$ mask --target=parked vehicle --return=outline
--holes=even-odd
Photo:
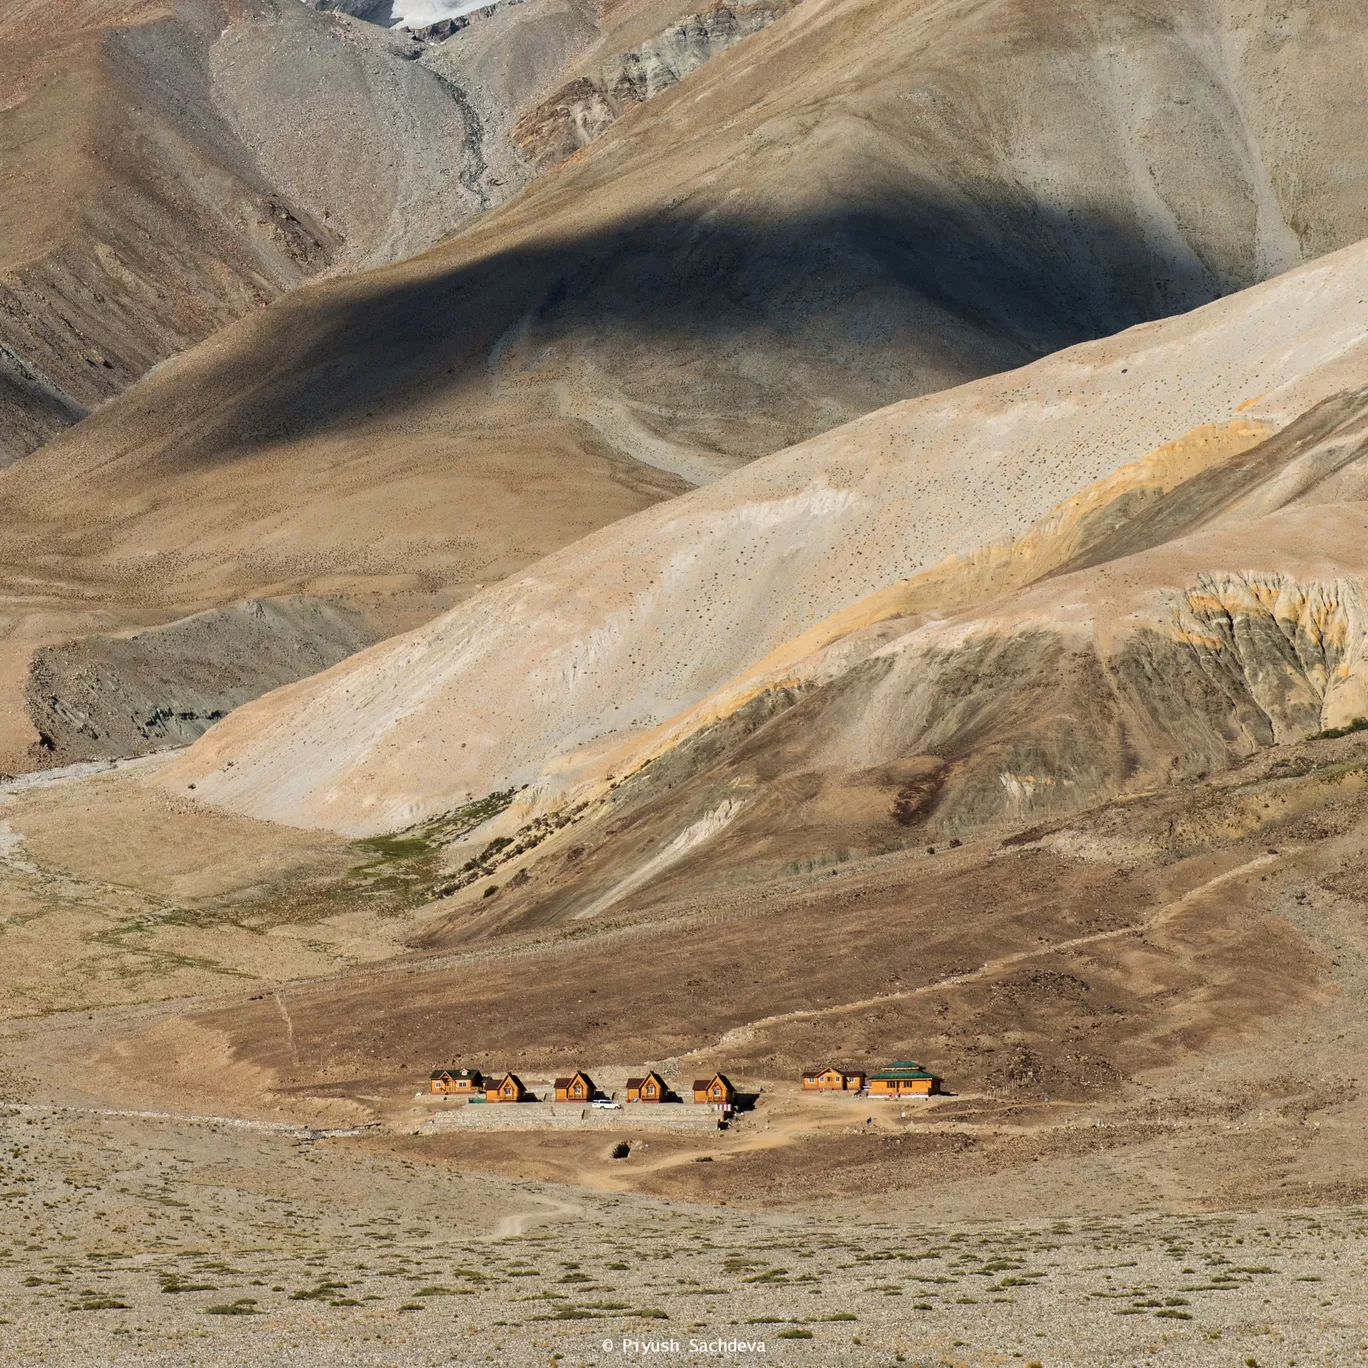
[[[610,1099],[602,1098],[591,1100],[590,1106],[593,1108],[608,1110],[621,1110],[623,1105]]]

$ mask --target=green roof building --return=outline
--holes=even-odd
[[[872,1097],[928,1096],[941,1091],[941,1079],[913,1061],[898,1060],[870,1074],[867,1084],[868,1093]]]

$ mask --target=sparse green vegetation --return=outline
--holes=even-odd
[[[216,1290],[213,1284],[185,1280],[178,1273],[172,1272],[163,1275],[161,1281],[161,1292],[171,1294]]]
[[[1349,723],[1341,727],[1326,729],[1312,735],[1309,739],[1313,741],[1335,739],[1359,732],[1368,731],[1368,717],[1356,717]]]
[[[309,1289],[298,1290],[290,1294],[290,1300],[297,1301],[324,1301],[328,1300],[344,1289],[348,1287],[350,1283],[339,1281],[324,1281]]]

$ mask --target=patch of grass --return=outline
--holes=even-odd
[[[1368,731],[1368,718],[1359,717],[1344,726],[1324,730],[1314,734],[1307,739],[1314,741],[1318,740],[1335,739],[1362,731]]]
[[[748,1284],[785,1284],[788,1280],[788,1269],[780,1267],[772,1267],[761,1273],[746,1277],[742,1281]]]
[[[301,1301],[311,1300],[318,1301],[326,1301],[331,1299],[351,1284],[346,1282],[336,1281],[325,1281],[318,1284],[313,1288],[298,1290],[290,1294],[290,1300]]]
[[[231,1303],[217,1305],[206,1308],[205,1314],[225,1316],[242,1316],[260,1314],[256,1309],[256,1300],[252,1298],[241,1298]]]
[[[423,836],[405,835],[383,835],[377,837],[361,840],[354,843],[356,849],[388,861],[399,860],[406,860],[431,853],[432,843]]]
[[[778,1332],[775,1338],[784,1339],[811,1339],[814,1337],[811,1331],[799,1328],[794,1328]]]
[[[174,1294],[212,1290],[217,1290],[214,1285],[201,1282],[186,1281],[178,1274],[173,1272],[161,1275],[161,1292],[168,1294]]]
[[[69,1309],[73,1311],[96,1311],[110,1309],[128,1309],[128,1303],[113,1297],[89,1297],[80,1302],[72,1304]]]

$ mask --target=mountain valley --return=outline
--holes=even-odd
[[[1368,16],[1346,0],[754,0],[502,0],[486,6],[334,0],[16,0],[0,20],[0,404],[0,1197],[0,1359],[58,1364],[607,1364],[646,1340],[732,1344],[660,1351],[678,1364],[1252,1365],[1350,1362],[1361,1350],[1362,1062],[1368,1055],[1368,114]],[[827,1065],[929,1079],[929,1096],[816,1091],[801,1080]],[[557,1098],[578,1070],[615,1102],[654,1071],[684,1102],[592,1108]],[[534,1099],[510,1106],[443,1093],[439,1069],[513,1081]],[[701,1090],[720,1074],[737,1108],[714,1117]]]

